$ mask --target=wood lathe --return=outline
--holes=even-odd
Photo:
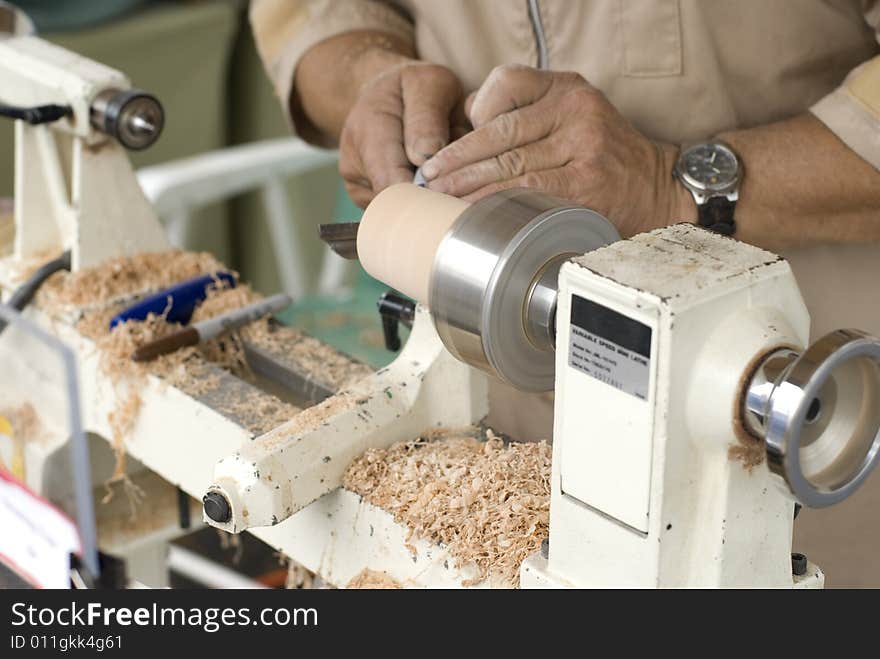
[[[334,585],[344,586],[365,569],[379,570],[403,585],[454,588],[474,579],[474,567],[453,561],[445,544],[417,537],[390,513],[342,486],[347,467],[367,451],[428,435],[432,430],[478,425],[488,412],[488,378],[496,377],[523,391],[555,391],[549,541],[519,566],[522,587],[599,586],[674,587],[822,587],[825,576],[816,564],[792,566],[791,542],[794,505],[827,506],[841,501],[861,485],[880,457],[880,342],[854,329],[837,330],[808,346],[810,319],[788,263],[772,253],[684,224],[621,240],[608,220],[590,210],[527,189],[498,193],[472,205],[407,183],[384,190],[370,205],[356,231],[356,253],[369,273],[417,301],[411,337],[389,367],[348,379],[328,377],[331,365],[351,361],[328,348],[318,367],[298,362],[300,336],[282,328],[271,343],[245,345],[250,366],[299,395],[298,412],[267,429],[249,424],[240,408],[278,402],[267,390],[211,363],[198,362],[207,391],[149,374],[137,383],[140,407],[124,438],[124,448],[147,472],[203,501],[204,522],[229,533],[250,532]],[[130,89],[122,75],[26,35],[0,39],[0,96],[14,105],[59,104],[71,108],[68,118],[35,126],[17,120],[15,235],[0,261],[0,283],[5,299],[20,281],[25,265],[42,254],[72,251],[72,275],[116,257],[168,249],[162,228],[140,191],[117,135],[94,116],[112,91]],[[95,309],[86,304],[54,309],[38,303],[0,336],[0,392],[6,401],[34,402],[49,431],[44,441],[25,447],[27,485],[56,502],[70,501],[69,442],[74,433],[89,433],[93,471],[113,436],[112,417],[127,392],[102,366],[100,353],[76,320]],[[178,530],[153,527],[110,536],[98,524],[97,544],[128,559],[131,576],[149,585],[161,585],[162,549]],[[58,378],[48,350],[36,348],[29,327],[61,342],[72,356],[81,399],[82,429],[68,424],[67,382]],[[142,107],[128,127],[141,132],[157,127]],[[0,436],[0,456],[8,459],[14,447]]]

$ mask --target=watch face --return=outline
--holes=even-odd
[[[681,174],[690,185],[699,189],[717,192],[724,191],[734,186],[738,179],[739,165],[736,155],[728,148],[721,144],[713,143],[696,145],[683,153],[679,162],[679,169]]]

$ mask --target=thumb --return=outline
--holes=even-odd
[[[449,70],[444,67],[436,65],[423,64],[408,67],[402,71],[401,83],[402,87],[404,143],[407,157],[412,164],[420,166],[430,157],[449,143],[450,137],[450,116],[455,106],[459,103],[463,92],[458,78]]]

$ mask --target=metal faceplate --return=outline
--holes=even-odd
[[[492,195],[471,206],[456,221],[438,248],[432,271],[429,304],[437,331],[447,349],[459,359],[493,375],[523,391],[548,391],[554,386],[554,352],[550,346],[536,346],[527,334],[529,299],[548,264],[564,255],[580,255],[616,241],[620,237],[612,224],[598,213],[533,190],[513,189]]]

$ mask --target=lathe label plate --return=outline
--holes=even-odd
[[[646,325],[587,299],[573,295],[571,302],[570,339],[568,363],[571,367],[624,392],[646,401],[649,392],[652,329]]]

